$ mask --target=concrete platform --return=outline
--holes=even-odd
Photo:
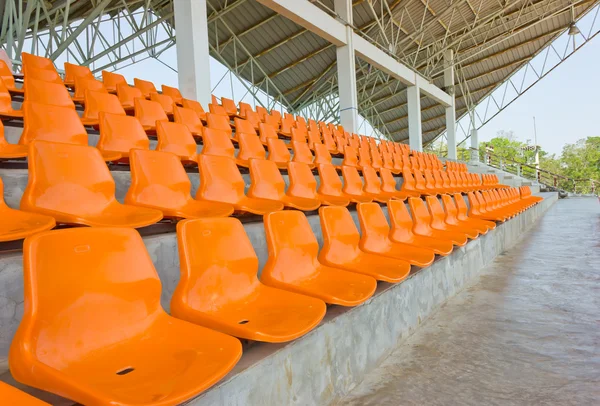
[[[503,253],[483,271],[476,284],[451,299],[409,338],[400,344],[392,354],[344,399],[340,401],[340,405],[590,405],[600,403],[600,326],[598,317],[600,305],[600,205],[596,198],[571,198],[559,201],[513,248]]]

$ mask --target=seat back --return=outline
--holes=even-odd
[[[315,143],[314,146],[315,155],[314,162],[316,164],[331,164],[332,162],[332,158],[330,153],[326,145],[318,143]]]
[[[59,84],[64,86],[63,80],[55,70],[44,69],[40,68],[32,67],[28,67],[23,69],[25,76],[26,81],[33,79],[51,83]]]
[[[98,350],[112,346],[116,342],[143,333],[147,327],[147,321],[164,312],[160,306],[161,283],[142,239],[135,230],[124,228],[75,228],[39,233],[25,241],[23,266],[25,313],[11,347],[10,354],[11,360],[31,359],[33,352],[40,363],[47,367],[60,370],[72,363],[76,364],[93,355]],[[22,362],[11,362],[11,371],[17,380],[31,376],[33,365]],[[90,323],[90,315],[94,315],[94,321]]]
[[[307,130],[304,128],[293,127],[291,130],[291,138],[292,142],[305,143],[307,143]]]
[[[391,230],[389,235],[392,240],[400,242],[409,241],[413,238],[413,221],[404,202],[397,200],[389,200],[387,204],[391,226]]]
[[[417,234],[424,235],[431,233],[431,216],[424,201],[419,198],[409,198],[409,205],[411,209],[413,221],[413,232]]]
[[[185,125],[193,136],[202,136],[204,128],[203,124],[199,117],[193,109],[187,108],[179,106],[174,106],[173,110],[174,122]]]
[[[259,126],[259,130],[260,140],[263,144],[267,144],[267,141],[269,138],[278,139],[278,137],[276,131],[274,127],[267,123],[261,123]]]
[[[208,128],[204,128],[202,155],[222,156],[232,158],[235,156],[235,149],[229,136],[225,132]]]
[[[64,83],[68,85],[72,85],[76,84],[76,78],[81,77],[94,78],[94,77],[89,67],[68,63],[70,62],[64,62],[64,69],[65,73],[64,78]]]
[[[109,92],[113,93],[117,92],[117,86],[120,84],[127,85],[127,81],[123,75],[103,70],[102,73],[102,80],[105,87]]]
[[[266,152],[258,136],[254,134],[250,133],[240,133],[236,136],[238,137],[238,142],[239,150],[237,158],[240,160],[246,161],[252,158],[255,158],[265,160],[266,158]]]
[[[28,183],[21,200],[21,209],[28,210],[38,208],[77,215],[81,213],[100,213],[110,204],[115,201],[115,183],[98,149],[92,147],[43,141],[35,141],[30,144],[28,159],[29,173]]]
[[[431,223],[430,223],[433,228],[440,229],[446,229],[445,217],[446,219],[446,214],[440,202],[437,197],[433,196],[427,196],[426,199],[430,214],[431,214]]]
[[[183,97],[178,88],[168,86],[163,84],[164,85],[161,85],[162,94],[171,97],[171,98],[176,104],[181,105],[183,101]]]
[[[317,130],[309,130],[308,133],[308,142],[309,148],[310,148],[314,150],[318,145],[322,145],[320,134],[321,133]]]
[[[227,111],[223,106],[213,102],[209,104],[209,110],[210,114],[223,116],[229,119],[229,115]]]
[[[228,98],[222,97],[221,100],[221,104],[223,108],[224,108],[228,115],[233,115],[231,116],[238,114],[238,109],[234,101],[233,100]]]
[[[317,182],[310,168],[306,163],[296,162],[290,162],[287,164],[289,179],[289,184],[287,192],[288,196],[312,199],[317,199]],[[323,185],[323,179],[321,176],[321,185]]]
[[[360,254],[359,243],[360,239],[360,235],[350,213],[347,208],[339,206],[322,206],[319,210],[320,223],[323,236],[323,246],[319,255],[319,259],[327,257],[332,263],[342,263],[353,260]]]
[[[159,151],[170,152],[176,155],[183,161],[196,161],[197,157],[197,146],[192,134],[185,125],[178,123],[161,121],[157,123],[157,131],[158,143],[156,149]]]
[[[75,106],[68,91],[63,84],[52,83],[34,79],[26,79],[24,85],[25,92],[24,101],[28,101],[50,105],[65,107],[75,110]]]
[[[446,216],[445,220],[447,224],[455,225],[459,225],[458,215],[458,211],[457,207],[454,202],[454,201],[450,195],[442,195],[442,200]]]
[[[314,272],[318,250],[318,244],[306,217],[303,212],[294,210],[267,213],[264,217],[264,225],[269,256],[263,271],[262,277],[271,277],[286,283],[292,283],[310,277]]]
[[[401,187],[401,191],[411,192],[415,192],[416,190],[416,182],[408,166],[404,166],[402,172],[403,178],[403,182]]]
[[[291,155],[284,141],[279,139],[271,138],[267,138],[267,145],[269,153],[268,158],[269,160],[280,163],[286,163],[291,161]]]
[[[370,167],[371,165],[371,159],[370,155],[369,150],[370,149],[362,147],[358,149],[358,155],[359,159],[358,164],[359,167]]]
[[[196,198],[233,204],[238,203],[244,196],[245,182],[236,165],[232,157],[207,155],[202,154],[198,158],[200,177],[200,186],[197,192]]]
[[[375,169],[371,167],[363,167],[362,171],[363,173],[363,178],[365,182],[364,189],[363,189],[365,193],[375,195],[379,195],[381,192],[381,182],[379,178]]]
[[[231,139],[232,131],[230,124],[228,116],[216,114],[211,112],[212,113],[207,113],[207,123],[206,127],[224,132]]]
[[[280,201],[285,197],[285,182],[279,171],[276,164],[272,161],[257,159],[251,159],[249,165],[251,184],[248,193],[248,197],[266,199]]]
[[[253,124],[249,121],[241,118],[236,117],[234,120],[235,132],[235,138],[237,138],[240,133],[245,133],[255,135],[257,134]]]
[[[76,111],[70,108],[44,104],[27,101],[23,103],[24,123],[24,127],[18,144],[24,145],[28,144],[34,140],[40,140],[83,145],[88,145],[88,135]]]
[[[117,96],[101,91],[86,90],[84,98],[85,104],[85,109],[81,119],[94,120],[99,119],[100,112],[121,115],[126,115],[126,113],[118,99]]]
[[[341,180],[335,168],[332,164],[323,164],[317,164],[320,182],[318,192],[323,195],[328,196],[334,196],[343,197],[343,185]]]
[[[101,82],[92,77],[84,76],[79,76],[75,78],[75,91],[73,97],[74,100],[80,101],[84,100],[86,91],[91,90],[97,92],[109,93]]]
[[[176,155],[172,153],[138,149],[133,149],[130,153],[131,184],[125,198],[125,203],[134,205],[139,204],[157,207],[179,208],[186,204],[191,198],[191,183],[188,176]]]
[[[100,113],[100,137],[97,146],[98,150],[119,152],[125,156],[127,156],[132,148],[149,149],[150,142],[144,130],[139,122],[136,118],[131,116],[107,113]]]
[[[160,103],[154,101],[146,100],[142,98],[135,98],[134,101],[135,117],[138,119],[145,130],[151,130],[156,128],[156,121],[169,121],[166,113]]]
[[[332,135],[326,127],[322,127],[322,131],[323,143],[327,148],[330,152],[337,152],[337,147],[334,139]]]
[[[142,93],[143,97],[147,99],[150,98],[150,94],[153,93],[157,93],[157,90],[153,83],[148,81],[137,78],[134,78],[134,87],[138,88]]]
[[[388,193],[394,193],[398,192],[396,181],[392,173],[389,169],[385,168],[381,168],[379,171],[381,179],[381,191]]]
[[[379,204],[374,202],[372,203],[361,203],[357,204],[357,212],[361,230],[360,248],[363,250],[372,251],[379,251],[383,248],[389,246],[390,242],[389,239],[390,227]]]
[[[138,98],[143,98],[141,90],[135,87],[131,86],[126,83],[118,83],[116,86],[116,90],[118,98],[122,106],[133,107],[134,105],[134,100]]]
[[[15,88],[15,82],[12,70],[11,69],[8,65],[6,61],[0,59],[0,79],[2,79],[7,87],[11,88]]]
[[[180,262],[180,280],[175,290],[171,304],[171,309],[181,306],[189,307],[201,312],[214,312],[215,308],[219,308],[232,302],[240,301],[247,297],[261,285],[257,278],[258,268],[258,259],[242,224],[237,218],[205,218],[181,221],[177,225],[177,237]]]
[[[53,70],[56,71],[56,69],[52,61],[48,58],[39,56],[24,52],[21,52],[21,59],[23,68],[31,67],[41,69]]]
[[[167,115],[172,115],[173,113],[174,102],[172,98],[171,97],[167,95],[161,94],[155,92],[151,92],[150,95],[150,100],[159,103],[164,111]]]
[[[293,162],[302,162],[308,164],[313,164],[313,156],[311,151],[306,142],[298,142],[292,141],[291,144],[294,153],[293,158]]]
[[[363,188],[363,182],[359,174],[357,169],[355,167],[343,166],[342,169],[343,180],[344,180],[343,192],[348,195],[353,196],[364,196],[365,194]]]
[[[13,111],[12,104],[12,98],[7,87],[3,78],[0,78],[0,112],[9,112]]]
[[[185,99],[185,97],[182,101],[182,106],[185,108],[191,109],[191,110],[195,111],[198,116],[201,120],[206,120],[207,118],[207,114],[200,103],[195,100]]]

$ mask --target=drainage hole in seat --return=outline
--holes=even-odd
[[[130,373],[134,371],[134,368],[130,367],[128,367],[116,372],[117,375],[125,375]]]
[[[242,320],[237,323],[239,324],[246,324],[250,321],[248,320]]]

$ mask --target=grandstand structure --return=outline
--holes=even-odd
[[[557,200],[557,195],[472,165],[423,152],[423,145],[443,133],[457,150],[457,116],[470,115],[472,140],[477,143],[477,106],[499,88],[564,34],[568,36],[570,53],[562,53],[557,64],[596,35],[599,1],[459,1],[449,4],[425,1],[163,0],[28,1],[6,0],[2,19],[0,71],[0,356],[0,401],[23,405],[62,404],[106,405],[247,404],[328,404],[342,396],[405,335],[517,239]],[[130,83],[117,69],[147,56],[156,58],[176,43],[179,87],[150,82],[142,73]],[[215,57],[233,71],[256,100],[252,103],[211,95],[209,56]],[[377,130],[377,138],[359,133],[359,114]],[[309,381],[293,387],[298,376]],[[583,19],[593,16],[583,32]],[[260,394],[252,393],[261,378]]]

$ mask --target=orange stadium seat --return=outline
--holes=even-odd
[[[197,145],[191,133],[185,125],[178,123],[159,121],[157,124],[157,135],[158,141],[156,149],[158,151],[170,152],[178,156],[181,161],[185,164],[197,164]]]
[[[400,282],[408,277],[411,267],[408,262],[367,253],[360,250],[359,245],[360,236],[357,228],[348,210],[343,207],[321,207],[319,211],[321,227],[323,234],[323,246],[319,255],[319,262],[325,265],[368,275],[378,280],[394,283]]]
[[[265,160],[266,158],[266,152],[258,136],[250,133],[237,133],[238,143],[238,147],[239,151],[236,159],[236,163],[241,166],[245,167],[249,167],[249,160],[253,158]]]
[[[478,237],[479,233],[478,231],[470,227],[462,225],[453,225],[446,222],[446,213],[437,197],[427,195],[426,200],[431,216],[431,226],[433,229],[446,231],[455,233],[462,239],[463,235],[472,240]]]
[[[36,80],[42,81],[50,83],[57,84],[64,86],[63,80],[58,73],[54,70],[32,67],[24,67],[23,71],[25,75],[25,81]]]
[[[226,115],[222,115],[216,114],[211,112],[207,114],[207,123],[206,127],[216,130],[222,131],[227,134],[228,137],[232,138],[232,131],[229,119]]]
[[[435,254],[433,250],[404,243],[392,241],[389,237],[390,231],[390,227],[379,204],[375,203],[361,203],[357,205],[358,217],[362,233],[359,245],[361,250],[373,254],[398,259],[420,267],[427,267],[432,263],[435,258]]]
[[[286,342],[302,336],[317,326],[326,313],[326,305],[322,300],[266,286],[258,280],[258,259],[241,222],[233,218],[218,219],[212,218],[182,221],[177,226],[177,234],[180,262],[180,279],[171,301],[171,312],[175,317],[234,336],[255,341],[274,342]],[[218,285],[213,284],[213,280],[219,280]]]
[[[145,99],[149,99],[152,92],[157,93],[157,90],[155,86],[152,82],[144,80],[138,78],[134,78],[134,87],[138,88],[142,93],[142,95]]]
[[[125,197],[125,203],[130,205],[139,206],[160,210],[164,217],[175,218],[224,217],[231,215],[234,211],[233,206],[225,203],[208,202],[199,200],[194,200],[191,196],[191,183],[189,178],[177,156],[172,153],[137,149],[133,149],[130,155],[131,185]]]
[[[64,69],[65,73],[64,78],[64,84],[71,87],[76,86],[76,78],[81,77],[94,78],[94,77],[89,67],[68,63],[70,62],[64,62]]]
[[[37,103],[28,101],[23,103],[23,109],[25,118],[23,131],[18,144],[25,145],[29,145],[33,140],[38,140],[72,144],[84,146],[88,146],[88,135],[75,110],[70,108],[56,106]],[[122,154],[115,152],[102,152],[103,160],[110,161],[118,160]]]
[[[18,118],[22,118],[23,114],[22,110],[15,110],[12,105],[12,98],[10,93],[4,82],[4,79],[0,79],[0,117],[9,119]]]
[[[275,128],[272,126],[266,123],[262,123],[260,124],[259,125],[259,131],[260,141],[264,144],[262,145],[267,145],[267,142],[269,138],[276,139],[278,139],[277,133]]]
[[[349,146],[345,146],[343,149],[344,153],[344,157],[343,160],[342,165],[347,166],[356,167],[360,167],[358,159],[355,148]],[[338,149],[342,149],[341,148],[338,144]]]
[[[305,198],[286,194],[285,189],[285,182],[275,163],[271,161],[259,159],[251,159],[249,164],[251,183],[250,187],[247,193],[248,197],[253,198],[271,200],[282,203],[286,207],[306,211],[316,210],[321,205],[320,201],[315,198]]]
[[[156,131],[156,121],[170,121],[161,104],[155,101],[146,100],[142,98],[135,98],[134,101],[135,118],[137,118],[146,132],[153,133]]]
[[[82,124],[92,126],[98,126],[100,114],[101,112],[119,115],[127,115],[116,95],[100,91],[86,90],[84,100],[85,109],[81,118]]]
[[[26,79],[24,86],[25,90],[24,102],[28,101],[50,105],[70,108],[70,109],[75,110],[75,106],[68,91],[64,85],[42,81],[34,79]]]
[[[108,93],[101,81],[99,81],[92,77],[75,77],[75,91],[72,100],[81,103],[85,102],[85,94],[87,90],[91,90],[91,91]]]
[[[494,213],[491,209],[487,210],[487,203],[483,200],[483,196],[478,192],[468,192],[469,208],[469,217],[473,217],[479,219],[490,221],[496,221],[503,222],[507,220],[509,216],[505,214]]]
[[[48,58],[39,56],[24,52],[21,52],[21,60],[24,67],[32,67],[40,69],[44,69],[56,71],[56,69],[52,61]]]
[[[264,223],[269,257],[261,275],[261,281],[267,285],[318,298],[328,303],[346,306],[356,306],[366,301],[375,291],[377,285],[376,280],[369,276],[323,265],[317,259],[319,247],[316,239],[304,214],[299,211],[290,210],[271,213],[265,216]]]
[[[317,166],[320,182],[317,192],[317,197],[324,205],[343,206],[343,207],[348,206],[351,200],[343,191],[343,187],[342,182],[335,168],[332,164],[318,164]],[[305,177],[308,177],[308,173],[306,173]],[[316,185],[316,179],[315,181],[315,187]]]
[[[237,139],[238,134],[243,133],[251,134],[253,135],[257,135],[257,133],[253,124],[249,121],[242,118],[237,117],[235,118],[234,119],[234,123],[235,131],[234,138]]]
[[[163,84],[164,85],[161,85],[162,94],[171,97],[175,104],[182,106],[183,102],[183,97],[181,93],[178,88],[168,86]]]
[[[397,189],[397,185],[396,180],[393,175],[392,171],[386,168],[380,168],[379,172],[381,180],[381,191],[389,195],[394,196],[395,199],[406,200],[410,195]]]
[[[454,245],[459,246],[464,246],[467,242],[467,236],[463,234],[431,228],[432,219],[425,202],[419,198],[409,198],[409,203],[413,217],[413,233],[417,235],[434,238],[435,239],[450,242]]]
[[[399,192],[386,192],[382,191],[381,186],[381,181],[377,174],[376,170],[372,167],[363,167],[362,171],[363,173],[363,178],[365,182],[363,190],[366,195],[371,196],[373,200],[378,201],[384,203],[391,199],[405,199],[406,195],[398,191]]]
[[[451,195],[442,195],[442,200],[446,217],[445,220],[447,224],[455,226],[460,226],[467,227],[476,231],[482,235],[487,234],[488,231],[494,228],[495,224],[490,222],[494,227],[488,226],[484,220],[478,221],[476,219],[460,220],[458,218],[458,210]],[[462,197],[459,198],[462,200]]]
[[[153,224],[161,220],[163,215],[160,211],[120,204],[115,197],[115,183],[100,153],[96,148],[85,146],[38,141],[34,141],[30,146],[29,157],[29,174],[28,183],[22,197],[20,206],[22,210],[53,216],[58,223],[87,225],[92,226],[133,227],[141,227]]]
[[[150,95],[150,100],[159,103],[168,117],[173,115],[173,108],[175,104],[173,100],[170,96],[162,94],[160,94],[156,92],[151,92]]]
[[[135,107],[134,100],[138,98],[143,98],[141,90],[135,87],[131,86],[126,83],[120,83],[116,85],[117,95],[122,106],[126,111],[133,111]]]
[[[370,202],[373,200],[373,196],[364,192],[364,188],[363,181],[356,167],[346,166],[342,166],[342,173],[344,181],[343,192],[350,200],[356,203],[366,202]]]
[[[235,117],[238,116],[238,109],[234,101],[233,100],[228,98],[222,97],[221,100],[221,105],[224,109],[227,114],[231,117]]]
[[[174,122],[179,123],[185,125],[194,137],[202,137],[204,129],[204,127],[201,120],[194,110],[178,106],[174,106],[173,110]]]
[[[27,157],[28,152],[28,148],[26,145],[12,144],[8,143],[5,137],[4,130],[4,126],[0,120],[0,159],[8,159],[23,158]]]
[[[287,168],[287,164],[291,161],[291,155],[286,144],[283,140],[272,138],[267,138],[268,155],[268,159],[275,162],[279,168]]]
[[[332,157],[327,147],[323,144],[314,144],[314,153],[315,151],[314,163],[315,165],[320,164],[332,164]],[[338,165],[333,165],[335,166],[337,170]]]
[[[457,210],[457,218],[459,221],[466,222],[477,225],[483,225],[491,230],[496,228],[496,223],[493,221],[489,221],[473,218],[468,216],[468,208],[461,194],[457,193],[452,196],[454,196],[454,202],[456,206]]]
[[[126,79],[123,75],[103,70],[102,73],[102,80],[105,87],[110,93],[117,93],[117,88],[119,84],[127,85]]]
[[[242,345],[236,338],[179,320],[167,314],[160,305],[161,283],[142,239],[135,230],[123,228],[75,228],[42,233],[26,240],[24,247],[25,314],[10,349],[9,362],[12,375],[19,382],[61,395],[81,404],[92,405],[176,405],[194,397],[224,377],[241,358]]]
[[[48,216],[16,210],[8,207],[4,201],[3,192],[3,183],[0,177],[0,242],[10,241],[22,239],[39,232],[52,229],[56,224],[54,218]]]
[[[196,195],[196,199],[226,203],[233,205],[236,211],[243,212],[247,212],[262,215],[274,211],[282,210],[284,206],[282,203],[269,200],[252,198],[248,197],[244,194],[245,184],[244,180],[237,167],[233,158],[222,156],[215,156],[202,154],[198,157],[200,177],[200,186]]]
[[[209,128],[205,128],[203,138],[203,148],[201,153],[204,155],[208,155],[223,156],[231,158],[235,158],[235,148],[229,136],[225,132]]]
[[[100,136],[96,147],[105,155],[118,154],[122,158],[128,158],[130,150],[134,148],[149,149],[150,142],[140,123],[135,117],[117,114],[105,113],[100,113],[99,127],[100,129]]]
[[[312,153],[308,145],[304,142],[298,142],[292,141],[291,144],[294,153],[292,159],[293,162],[299,162],[306,163],[311,169],[314,168],[313,157]]]
[[[229,115],[227,111],[223,106],[213,102],[214,103],[209,103],[209,110],[210,114],[221,116],[225,117],[229,119]]]
[[[182,101],[182,106],[189,109],[194,110],[200,119],[204,122],[207,120],[206,114],[207,115],[202,106],[198,101],[186,99],[184,98]]]
[[[1,381],[0,382],[0,398],[6,405],[25,406],[51,406],[49,404],[29,395],[28,394]]]
[[[10,68],[4,60],[0,60],[0,79],[3,81],[9,92],[14,93],[20,94],[24,93],[24,89],[16,87],[15,79],[14,78],[13,73]]]

